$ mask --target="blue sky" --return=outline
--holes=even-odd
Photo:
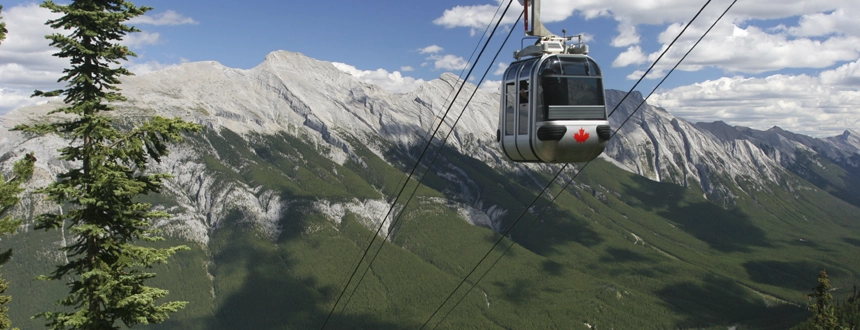
[[[497,0],[433,1],[257,1],[237,6],[237,1],[192,1],[140,0],[134,4],[155,7],[147,16],[134,22],[143,32],[125,40],[139,56],[127,65],[139,74],[190,61],[217,61],[228,67],[247,69],[259,65],[270,51],[280,50],[296,51],[320,60],[336,62],[338,67],[369,83],[375,83],[392,92],[405,92],[448,71],[459,74],[500,4]],[[860,2],[853,0],[741,0],[650,101],[691,122],[722,120],[730,124],[766,129],[776,125],[798,133],[821,137],[840,134],[844,129],[860,130],[860,25],[853,19],[860,16]],[[557,35],[565,28],[569,34],[586,34],[591,54],[603,66],[607,88],[627,90],[698,9],[705,0],[543,0],[543,16],[546,26]],[[4,19],[10,32],[0,47],[0,113],[36,102],[26,97],[34,88],[51,89],[65,63],[49,56],[53,51],[41,37],[50,31],[41,24],[52,16],[33,1],[2,1]],[[727,6],[731,0],[714,0],[658,66],[654,78],[661,78]],[[479,78],[504,34],[513,27],[514,34],[498,59],[502,66],[511,62],[513,49],[519,48],[523,27],[510,25],[523,8],[515,2],[482,61],[477,64],[474,75]],[[499,63],[494,64],[485,87],[491,90],[498,78]],[[637,89],[647,94],[658,80],[650,78]]]

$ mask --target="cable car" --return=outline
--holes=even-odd
[[[539,37],[536,44],[514,52],[516,60],[506,70],[502,84],[497,139],[504,154],[511,160],[517,162],[569,163],[590,161],[599,156],[603,151],[612,133],[607,118],[603,83],[600,67],[588,54],[588,47],[582,43],[580,35],[578,44],[568,46],[565,42],[573,37],[560,37],[550,34],[539,20],[539,1],[534,6],[534,28],[525,34]],[[528,14],[528,1],[524,5]]]

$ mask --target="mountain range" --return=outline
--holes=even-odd
[[[159,270],[156,282],[171,290],[171,298],[191,301],[190,306],[159,327],[213,329],[244,328],[267,329],[320,327],[364,249],[381,252],[345,309],[336,311],[333,328],[418,328],[488,251],[492,261],[504,250],[493,245],[498,240],[513,247],[471,292],[461,289],[431,322],[445,328],[726,328],[787,328],[807,318],[804,295],[814,287],[818,271],[826,267],[835,286],[844,294],[860,273],[855,251],[860,247],[860,154],[860,133],[850,129],[838,136],[819,139],[774,128],[764,131],[722,123],[692,123],[646,103],[639,92],[606,91],[607,105],[618,110],[610,117],[610,126],[618,131],[596,162],[565,167],[554,182],[559,165],[513,163],[504,159],[495,142],[499,94],[486,92],[448,72],[408,93],[389,93],[337,69],[333,64],[288,51],[271,52],[262,64],[248,70],[228,68],[215,62],[190,63],[124,79],[121,88],[128,101],[116,104],[119,124],[157,115],[179,117],[205,125],[204,132],[190,137],[154,168],[173,175],[161,195],[144,197],[175,216],[158,224],[173,242],[193,247]],[[9,305],[14,324],[27,329],[40,324],[28,318],[62,296],[63,284],[30,281],[67,257],[56,251],[68,238],[63,231],[35,232],[29,219],[18,234],[7,239],[17,255],[4,269],[14,301]],[[47,112],[60,106],[56,101],[13,111],[0,119],[0,168],[7,173],[13,162],[32,150],[39,160],[30,188],[43,186],[69,165],[56,160],[56,152],[65,142],[53,136],[34,137],[8,131],[13,125],[48,120]],[[24,218],[58,207],[29,192],[16,212]],[[476,268],[478,275],[490,267],[487,261]],[[462,86],[452,107],[447,104]],[[451,309],[461,296],[464,303]]]

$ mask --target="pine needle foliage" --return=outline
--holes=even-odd
[[[14,218],[7,212],[20,201],[19,195],[24,189],[20,185],[29,179],[32,175],[36,158],[31,153],[15,163],[13,167],[13,176],[8,181],[0,174],[0,218],[0,236],[16,233],[23,220]],[[4,294],[8,287],[9,283],[0,276],[0,329],[9,329],[11,325],[6,305],[12,300],[11,296]],[[0,252],[0,265],[4,264],[10,260],[12,256],[12,249],[8,248],[4,251]]]
[[[55,134],[69,140],[69,145],[59,150],[59,158],[73,165],[67,172],[58,174],[55,182],[39,190],[51,201],[63,206],[66,212],[41,214],[36,217],[36,228],[48,230],[65,226],[73,237],[72,243],[60,249],[70,259],[67,264],[60,265],[50,274],[40,279],[66,281],[71,293],[67,297],[58,301],[63,311],[39,313],[36,317],[45,318],[49,329],[119,329],[118,321],[129,327],[140,324],[160,323],[188,303],[179,301],[161,301],[169,291],[144,285],[145,280],[155,277],[154,273],[145,271],[156,264],[164,263],[178,251],[188,247],[153,248],[136,244],[164,240],[152,226],[154,221],[168,217],[167,213],[152,210],[152,204],[138,202],[140,195],[158,193],[167,174],[148,173],[147,166],[167,155],[169,143],[181,141],[183,131],[200,131],[200,126],[177,118],[155,117],[123,131],[113,120],[121,115],[107,116],[116,109],[110,103],[125,100],[118,87],[120,76],[133,74],[120,65],[120,61],[136,55],[119,43],[126,34],[140,31],[123,23],[150,10],[122,0],[76,0],[68,5],[59,5],[47,0],[41,6],[64,16],[46,23],[53,28],[67,31],[46,36],[59,51],[54,56],[70,60],[70,66],[59,81],[68,81],[65,89],[48,92],[36,91],[33,96],[63,96],[67,106],[50,112],[59,117],[54,122],[18,126],[14,129],[31,134]]]
[[[0,218],[0,236],[2,236],[15,233],[22,222],[22,220],[14,218],[7,212],[20,201],[19,195],[24,190],[20,185],[32,176],[35,160],[36,160],[31,152],[13,165],[13,177],[7,180],[0,174]],[[5,306],[12,300],[11,296],[4,294],[8,287],[9,283],[0,276],[0,329],[9,329],[11,326],[11,321],[8,315],[8,307]],[[9,248],[4,251],[0,252],[0,266],[11,260],[13,249]],[[7,31],[5,22],[0,21],[0,41],[5,40]],[[2,14],[3,5],[0,5],[0,14]]]
[[[8,31],[5,26],[5,22],[0,21],[0,41],[1,41],[5,40],[6,34]],[[0,5],[0,13],[2,13],[2,5]],[[0,19],[2,19],[2,16],[0,16]]]
[[[819,275],[818,284],[814,289],[813,293],[807,294],[807,299],[811,300],[810,309],[813,314],[814,326],[816,330],[833,330],[840,329],[834,306],[832,302],[833,298],[829,291],[831,286],[826,271],[822,270]]]

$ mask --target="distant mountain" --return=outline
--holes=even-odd
[[[831,193],[836,197],[860,207],[860,192],[855,188],[860,182],[860,135],[855,131],[848,129],[841,135],[824,139],[820,139],[789,132],[778,127],[774,127],[765,131],[761,131],[739,126],[732,127],[722,122],[697,123],[696,126],[711,133],[722,141],[744,140],[752,143],[765,153],[764,154],[784,168],[796,174],[817,186]]]
[[[449,328],[572,328],[590,326],[625,328],[698,328],[719,327],[786,328],[806,318],[803,294],[815,285],[818,270],[826,268],[836,286],[847,287],[860,273],[860,263],[852,253],[860,244],[860,194],[851,188],[860,182],[860,139],[855,131],[822,140],[778,130],[759,131],[718,122],[693,124],[647,104],[633,114],[643,95],[633,92],[610,118],[611,127],[620,129],[600,159],[589,165],[551,205],[549,196],[536,199],[534,208],[525,210],[561,166],[513,163],[505,160],[495,144],[499,95],[478,91],[458,122],[458,116],[475,87],[467,82],[410,182],[405,180],[461,81],[447,73],[409,93],[394,94],[360,81],[330,64],[287,51],[270,53],[262,64],[249,70],[230,69],[214,62],[191,63],[124,79],[120,123],[155,115],[180,117],[206,125],[205,131],[174,147],[171,155],[155,168],[173,174],[162,195],[145,197],[176,216],[159,224],[174,241],[193,245],[193,249],[159,271],[158,281],[192,304],[163,327],[207,329],[319,327],[380,222],[388,242],[347,308],[332,327],[417,328],[503,233],[511,229],[503,241],[517,245],[442,324]],[[65,232],[35,232],[30,221],[8,243],[16,247],[16,258],[4,270],[11,282],[13,324],[26,329],[39,325],[27,318],[60,296],[62,283],[36,284],[28,280],[67,258],[54,250],[70,238]],[[39,160],[31,187],[43,186],[68,165],[54,159],[63,141],[53,137],[30,137],[0,129],[0,165],[8,172],[14,160],[33,150]],[[12,111],[0,119],[3,128],[41,120],[57,103]],[[17,212],[24,217],[57,207],[29,194]],[[611,108],[618,104],[625,93],[609,89],[605,95]],[[561,174],[569,180],[582,164]],[[450,138],[443,147],[438,141],[450,132]],[[561,182],[549,188],[559,194]],[[414,188],[415,198],[405,204]]]

